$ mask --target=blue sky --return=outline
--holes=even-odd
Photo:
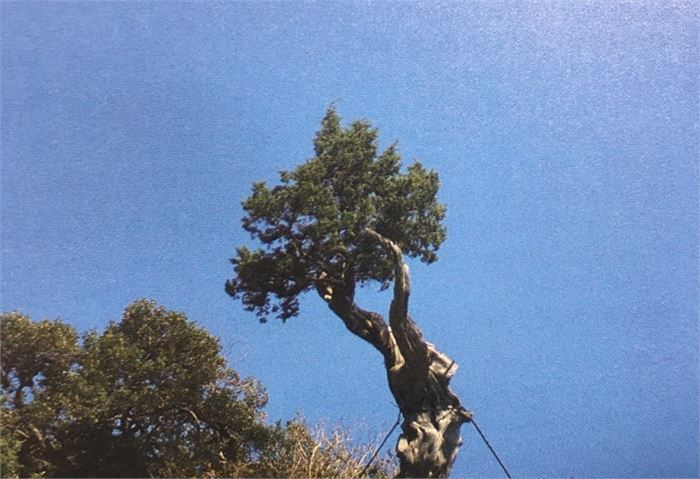
[[[261,324],[223,292],[235,246],[250,242],[240,227],[241,207],[253,181],[269,180],[313,155],[311,140],[326,107],[334,100],[343,119],[366,118],[379,128],[383,146],[397,140],[405,161],[417,158],[440,173],[448,236],[435,265],[413,264],[412,312],[428,338],[460,364],[453,386],[516,477],[693,477],[699,474],[698,195],[698,15],[692,2],[308,3],[2,2],[2,17],[2,203],[2,310],[18,309],[36,318],[61,317],[81,330],[103,327],[136,298],[147,297],[184,312],[221,339],[231,364],[244,374],[259,377],[270,391],[269,419],[289,418],[299,409],[311,420],[339,421],[352,428],[358,440],[381,438],[396,418],[379,354],[349,333],[315,297],[303,298],[301,316],[286,323]],[[468,424],[454,476],[501,476],[500,469]],[[360,297],[366,307],[386,313],[389,295],[366,290]]]

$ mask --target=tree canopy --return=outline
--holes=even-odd
[[[241,300],[247,310],[254,311],[263,322],[271,313],[284,320],[299,314],[299,295],[324,282],[326,288],[333,288],[342,284],[379,282],[385,289],[394,274],[394,261],[386,249],[366,233],[371,230],[396,243],[406,255],[431,263],[437,259],[437,251],[445,236],[445,230],[441,223],[446,208],[437,201],[438,175],[415,161],[403,171],[396,143],[379,152],[377,130],[365,121],[355,121],[344,128],[335,109],[329,108],[314,139],[315,156],[293,170],[280,172],[280,184],[271,188],[263,182],[254,183],[251,196],[242,204],[246,214],[242,220],[243,226],[263,247],[254,250],[241,246],[232,261],[237,276],[226,283],[226,292]]]
[[[127,307],[120,322],[111,322],[102,333],[90,332],[80,337],[69,324],[48,320],[36,322],[18,312],[0,315],[2,334],[2,395],[0,449],[2,456],[2,477],[20,476],[79,477],[277,477],[358,476],[369,448],[353,447],[340,429],[330,435],[316,434],[299,418],[284,424],[266,425],[263,409],[268,397],[257,379],[242,378],[225,364],[219,341],[181,314],[164,308],[151,301],[140,300]],[[369,473],[384,476],[390,467],[385,461]]]

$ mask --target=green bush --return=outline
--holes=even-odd
[[[89,332],[80,338],[73,327],[59,321],[36,321],[16,312],[1,315],[2,349],[1,353],[2,431],[0,438],[3,477],[358,477],[369,454],[370,446],[352,446],[347,435],[338,429],[309,428],[301,419],[271,426],[266,424],[263,409],[267,401],[266,391],[256,379],[242,378],[225,364],[219,341],[178,312],[170,311],[146,299],[128,305],[120,322],[109,324],[103,333]],[[392,469],[384,458],[368,474],[385,477]]]

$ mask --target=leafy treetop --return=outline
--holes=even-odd
[[[246,214],[242,220],[243,227],[264,246],[255,250],[240,246],[232,261],[237,276],[226,282],[226,290],[231,296],[241,299],[246,309],[256,312],[262,322],[271,313],[284,320],[298,314],[300,294],[318,286],[320,280],[330,285],[366,284],[375,281],[386,287],[393,276],[394,264],[386,249],[366,233],[369,229],[393,241],[409,256],[430,264],[437,259],[436,253],[445,236],[445,230],[442,224],[446,208],[436,200],[439,183],[437,172],[425,169],[417,160],[402,173],[401,158],[394,143],[380,154],[377,144],[378,131],[366,121],[355,121],[345,128],[333,107],[328,110],[314,139],[315,156],[293,170],[280,172],[280,184],[270,189],[264,182],[255,183],[250,197],[242,203]]]

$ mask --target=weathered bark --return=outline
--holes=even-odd
[[[408,314],[408,301],[410,293],[410,282],[409,269],[397,244],[372,230],[366,230],[368,234],[378,241],[395,259],[394,291],[389,314],[389,326],[379,314],[361,309],[354,303],[355,279],[350,268],[346,271],[341,281],[334,284],[320,277],[316,285],[318,292],[350,331],[375,347],[384,357],[390,389],[403,416],[402,432],[397,443],[396,451],[400,461],[399,477],[447,477],[461,445],[460,428],[462,424],[471,420],[471,413],[462,406],[458,398],[449,388],[449,382],[457,369],[458,365],[424,339],[417,325]]]

